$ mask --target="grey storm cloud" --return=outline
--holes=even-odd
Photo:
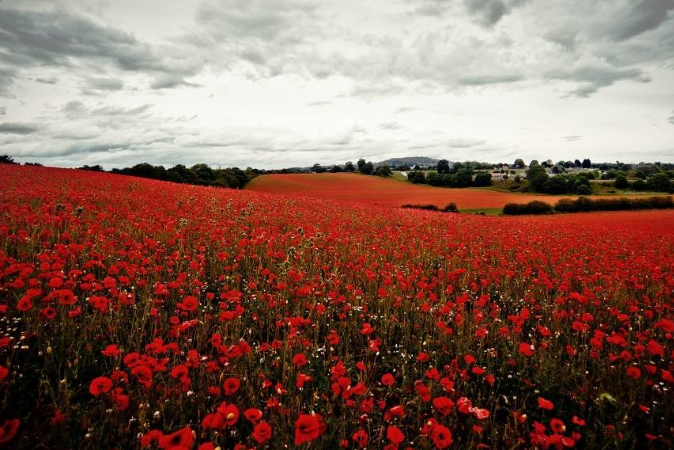
[[[0,134],[8,134],[27,135],[31,134],[36,133],[40,130],[40,127],[36,125],[27,123],[0,123]]]
[[[571,67],[548,71],[545,75],[550,79],[569,81],[580,83],[578,87],[571,91],[572,95],[582,98],[586,98],[595,93],[602,88],[610,86],[619,81],[628,80],[644,83],[650,82],[650,78],[641,70],[637,68],[623,68],[615,67],[605,63],[588,63],[577,64]]]
[[[18,67],[50,66],[73,67],[73,58],[97,63],[107,62],[124,71],[146,72],[157,77],[171,76],[172,82],[155,80],[153,87],[159,88],[174,86],[181,83],[186,78],[197,74],[203,67],[203,61],[187,55],[161,53],[149,44],[139,40],[133,35],[122,30],[98,24],[85,17],[60,9],[47,12],[9,9],[0,9],[0,49],[4,50],[6,61]]]
[[[267,41],[274,40],[281,40],[291,44],[302,40],[303,36],[299,35],[295,31],[300,23],[309,18],[319,5],[315,2],[304,0],[287,0],[282,7],[271,7],[266,0],[206,0],[199,4],[196,15],[197,22],[210,28],[210,32],[214,33],[220,36],[230,36],[238,38],[249,38]]]
[[[464,0],[463,5],[468,13],[479,23],[486,26],[492,26],[498,23],[503,17],[511,12],[516,7],[521,5],[528,0]],[[452,2],[447,0],[409,0],[417,5],[416,11],[421,14],[432,16],[446,14],[452,6]]]
[[[0,96],[7,93],[9,88],[12,84],[14,78],[16,74],[16,71],[11,69],[7,68],[0,67]]]
[[[618,16],[613,18],[612,23],[607,30],[611,37],[617,41],[622,41],[639,35],[647,31],[657,28],[664,22],[670,19],[669,11],[674,9],[674,0],[643,0],[631,2],[631,8],[624,9]]]
[[[108,91],[114,91],[122,89],[124,86],[124,81],[119,79],[113,78],[91,78],[87,80],[85,87],[87,89],[93,90]]]
[[[501,0],[465,0],[465,4],[468,11],[472,14],[479,16],[481,22],[487,25],[495,25],[509,10],[508,6]]]
[[[317,0],[259,0],[201,0],[166,3],[146,18],[152,8],[108,0],[93,2],[106,7],[94,8],[89,0],[0,0],[0,146],[10,144],[17,157],[32,157],[63,165],[100,164],[129,165],[146,160],[158,164],[237,161],[268,166],[305,164],[308,156],[320,163],[385,155],[421,152],[456,160],[481,154],[485,157],[565,158],[570,148],[591,152],[627,150],[649,117],[661,117],[668,124],[643,131],[646,151],[664,148],[671,139],[674,112],[662,108],[662,99],[674,95],[668,79],[674,69],[674,0],[384,0],[329,2]],[[642,99],[630,114],[619,114],[623,88]],[[559,152],[542,156],[549,146]],[[606,122],[620,127],[606,132]],[[560,130],[550,131],[551,124],[562,124]]]
[[[485,74],[472,76],[460,77],[458,78],[459,84],[469,86],[477,86],[504,83],[513,83],[524,79],[524,75],[515,73],[511,74]]]
[[[57,79],[56,77],[50,77],[44,78],[46,77],[40,77],[42,78],[37,78],[33,80],[36,81],[36,82],[44,84],[56,84],[58,80]]]

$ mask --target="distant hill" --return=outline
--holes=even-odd
[[[375,167],[386,165],[393,167],[404,165],[411,166],[417,165],[422,166],[436,166],[439,160],[431,158],[418,156],[416,157],[408,157],[392,158],[379,162],[374,163]]]

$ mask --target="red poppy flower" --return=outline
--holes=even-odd
[[[239,388],[241,383],[240,382],[238,378],[229,378],[224,381],[223,386],[223,390],[225,395],[231,395],[235,393]]]
[[[307,361],[305,356],[303,353],[299,353],[294,356],[292,360],[293,364],[297,367],[301,367],[306,364],[307,364]]]
[[[559,434],[563,434],[566,430],[565,424],[562,420],[555,418],[550,421],[550,427],[553,431],[555,433]]]
[[[207,430],[220,430],[224,428],[225,424],[222,416],[218,414],[208,414],[203,418],[202,423],[202,429]]]
[[[116,344],[112,344],[107,346],[106,347],[101,353],[105,356],[110,357],[114,357],[118,356],[122,353],[121,352]]]
[[[538,403],[538,407],[545,410],[551,410],[554,408],[554,404],[550,401],[541,397],[538,397],[537,401]]]
[[[17,432],[20,425],[20,419],[12,419],[10,420],[6,420],[0,428],[0,444],[4,444],[12,440],[15,436]]]
[[[573,416],[572,419],[572,423],[578,426],[585,426],[586,422],[585,420],[581,419],[576,416]]]
[[[435,408],[444,416],[448,415],[451,411],[454,406],[454,402],[447,397],[441,396],[442,397],[437,397],[433,399],[432,403]]]
[[[258,422],[262,419],[264,413],[260,410],[255,408],[248,408],[244,413],[244,417],[248,420],[254,424]]]
[[[533,356],[533,346],[530,344],[526,343],[522,342],[524,343],[520,343],[519,347],[518,352],[522,355],[529,357]]]
[[[181,303],[178,303],[178,307],[182,310],[185,311],[192,311],[196,310],[199,305],[198,299],[196,297],[192,296],[187,296],[189,297],[185,297]]]
[[[262,421],[262,422],[256,424],[253,430],[252,436],[257,442],[261,444],[268,440],[272,438],[272,427],[266,422]]]
[[[19,311],[27,311],[31,309],[33,305],[31,300],[28,296],[24,296],[18,301],[16,306]]]
[[[195,437],[194,433],[190,427],[186,427],[171,434],[166,435],[159,438],[159,447],[163,450],[169,450],[179,448],[189,449],[192,445]]]
[[[232,404],[228,404],[224,401],[217,409],[217,414],[221,415],[225,421],[225,425],[231,426],[235,424],[238,420],[239,416],[239,410],[237,406]]]
[[[58,299],[59,304],[64,305],[71,305],[77,302],[72,291],[68,289],[60,290],[53,292]]]
[[[471,408],[471,413],[472,411],[473,416],[479,420],[483,420],[489,417],[490,416],[490,412],[486,409],[480,408],[474,407],[476,408]]]
[[[402,431],[398,427],[393,425],[389,425],[387,429],[386,435],[388,440],[393,444],[397,446],[405,440],[405,437]]]
[[[387,373],[383,375],[381,379],[381,383],[386,386],[392,386],[394,383],[395,385],[395,379],[393,375],[389,373]]]
[[[431,432],[431,438],[436,448],[441,450],[446,448],[453,443],[453,437],[451,431],[446,427],[442,425],[435,426]]]
[[[355,441],[358,448],[362,448],[366,447],[368,443],[369,437],[366,431],[362,429],[361,428],[352,435],[352,439]]]
[[[93,380],[90,384],[89,392],[95,396],[99,396],[100,394],[109,392],[112,386],[112,381],[107,377],[98,377]]]
[[[300,414],[295,423],[295,445],[299,445],[306,442],[316,439],[322,435],[326,431],[326,426],[323,422],[322,416],[318,414],[311,415],[309,414]]]

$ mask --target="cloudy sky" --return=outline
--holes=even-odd
[[[395,156],[425,156],[451,159],[512,162],[515,158],[564,160],[588,157],[595,161],[674,161],[674,0],[80,0],[0,0],[0,153],[12,154],[18,160],[61,166],[100,164],[107,168],[127,166],[144,161],[163,165],[206,163],[212,165],[269,168],[339,163],[363,157],[375,161]]]

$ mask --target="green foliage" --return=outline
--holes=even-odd
[[[197,164],[189,168],[181,164],[175,166],[167,169],[162,166],[154,166],[148,163],[140,163],[129,168],[119,169],[113,169],[112,172],[127,175],[173,182],[184,184],[192,184],[240,189],[244,187],[249,181],[257,175],[256,170],[249,169],[245,172],[238,168],[214,169],[205,164]]]
[[[636,191],[644,191],[648,188],[647,184],[644,180],[640,179],[638,179],[632,184],[632,188]]]
[[[618,175],[615,179],[614,186],[618,189],[627,189],[629,186],[628,180],[627,180],[626,176],[622,175]]]
[[[586,185],[584,184],[580,184],[576,189],[576,194],[581,195],[587,195],[591,194],[590,188]]]
[[[480,187],[491,186],[491,184],[492,176],[490,172],[478,172],[475,177],[475,179],[473,185],[476,186]]]
[[[562,194],[566,193],[569,189],[566,177],[560,176],[556,176],[548,179],[543,185],[542,189],[534,187],[537,191],[552,194]]]
[[[375,172],[376,175],[379,176],[383,177],[387,177],[391,176],[392,172],[389,166],[388,165],[384,165],[379,167],[378,167]]]
[[[4,155],[0,155],[0,164],[17,164],[11,156],[6,154]]]
[[[430,211],[441,212],[447,212],[458,213],[459,211],[457,205],[454,203],[448,203],[444,208],[440,208],[435,205],[431,204],[419,205],[421,204],[406,204],[402,205],[402,209],[417,209]]]
[[[361,167],[360,161],[359,159],[359,164],[358,162],[360,172],[364,174],[368,175],[372,174],[374,170],[374,165],[370,162],[368,162],[364,163]]]
[[[100,172],[104,171],[103,167],[99,165],[95,165],[91,166],[89,165],[85,165],[78,168],[80,170],[96,171]]]
[[[502,212],[506,215],[518,215],[541,214],[550,214],[554,212],[552,205],[541,201],[534,201],[524,204],[520,204],[510,203],[505,205]]]
[[[670,181],[668,175],[665,173],[661,172],[653,175],[648,179],[647,184],[649,189],[653,191],[660,192],[668,192],[670,185]]]
[[[532,189],[539,192],[543,192],[545,188],[545,185],[549,178],[545,168],[540,165],[532,167],[526,171],[527,178]]]
[[[410,172],[408,175],[408,179],[411,183],[416,184],[422,184],[426,183],[426,178],[424,172],[418,171],[413,171],[415,172]]]
[[[598,199],[592,199],[582,196],[575,200],[571,199],[561,199],[555,206],[555,211],[560,212],[578,212],[601,211],[635,210],[642,209],[669,209],[674,208],[674,202],[671,197],[624,198],[626,197],[606,199],[608,198]]]

